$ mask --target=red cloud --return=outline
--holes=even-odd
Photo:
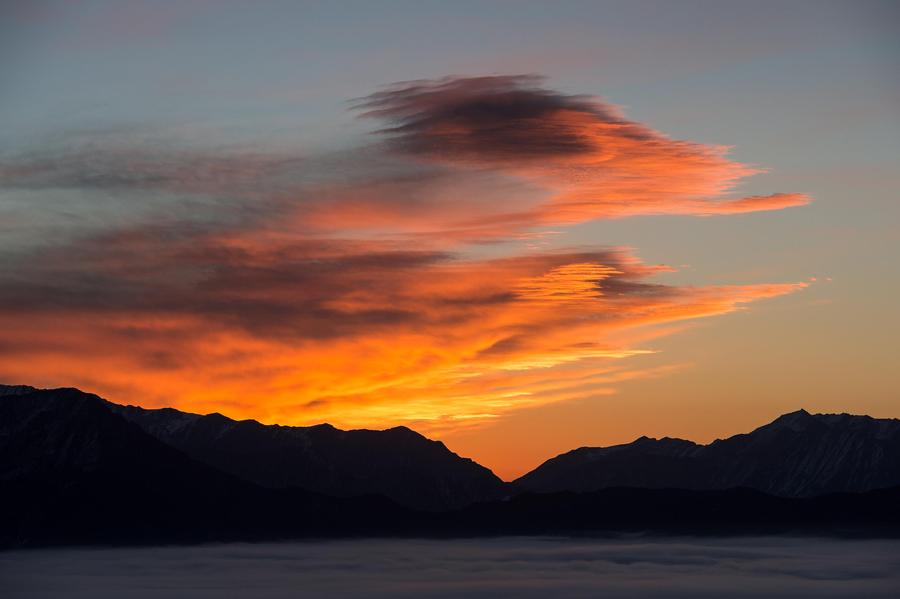
[[[220,153],[91,146],[13,160],[0,167],[0,183],[21,189],[78,189],[80,196],[113,192],[124,201],[157,201],[159,213],[141,212],[130,220],[105,222],[94,230],[57,227],[52,237],[35,230],[36,244],[5,253],[0,296],[0,378],[50,385],[79,385],[133,402],[212,410],[288,423],[331,422],[368,427],[408,421],[433,429],[468,426],[521,407],[610,392],[612,382],[645,375],[613,365],[617,360],[646,351],[642,343],[686,320],[728,313],[748,302],[793,292],[804,284],[692,287],[662,285],[652,278],[667,267],[645,265],[622,249],[541,252],[521,244],[547,234],[546,226],[644,214],[729,214],[801,205],[809,200],[800,193],[730,199],[735,184],[758,170],[726,159],[724,149],[673,139],[623,117],[616,108],[592,97],[563,95],[540,87],[535,77],[489,77],[403,83],[363,99],[359,105],[369,117],[385,120],[385,142],[335,155],[308,158],[268,152]],[[489,258],[477,246],[481,241],[507,242]],[[184,195],[204,198],[176,211]]]
[[[32,380],[49,384],[78,384],[141,403],[173,403],[192,410],[226,409],[231,414],[290,423],[308,423],[324,419],[350,426],[416,421],[467,426],[520,407],[570,398],[573,372],[584,378],[579,393],[590,393],[591,374],[610,370],[610,361],[639,353],[648,328],[730,312],[743,303],[792,292],[803,284],[684,288],[654,284],[648,279],[665,267],[645,266],[622,249],[469,260],[445,253],[399,249],[383,242],[281,242],[251,234],[230,235],[198,233],[159,236],[153,230],[89,239],[55,250],[36,253],[24,264],[14,291],[1,298],[0,323],[4,328],[2,376],[10,380]],[[560,381],[529,387],[537,371]]]
[[[390,125],[380,131],[393,151],[431,162],[473,169],[490,169],[521,178],[546,190],[550,198],[531,215],[536,223],[561,224],[644,214],[720,214],[780,209],[810,202],[803,194],[776,194],[764,197],[730,199],[726,197],[740,180],[761,171],[725,158],[726,148],[672,139],[641,124],[626,119],[616,107],[592,97],[565,95],[539,87],[541,79],[532,75],[470,78],[455,78],[399,84],[360,100],[358,105],[365,117],[382,119]]]

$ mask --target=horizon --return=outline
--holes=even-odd
[[[696,440],[669,436],[655,437],[647,435],[641,435],[627,442],[601,446],[583,446],[573,447],[556,454],[548,456],[533,465],[520,472],[503,476],[488,464],[474,459],[475,463],[486,468],[505,483],[511,483],[525,475],[530,473],[554,458],[576,450],[604,448],[630,444],[642,439],[687,441],[699,446],[707,446],[715,442],[729,438],[734,435],[718,437],[702,442]],[[326,422],[300,426],[283,424],[276,422],[264,422],[251,418],[234,418],[223,412],[196,413],[180,410],[184,413],[202,416],[218,415],[236,422],[254,422],[267,426],[282,426],[302,428],[321,426],[327,426],[347,431],[372,431],[381,432],[395,428],[404,428],[431,440],[428,436],[410,427],[403,425],[379,429],[367,427],[343,429]],[[846,416],[867,418],[879,420],[900,420],[900,418],[876,418],[869,415],[846,412],[834,413],[811,412],[802,407],[795,410],[779,414],[745,431],[735,434],[746,434],[767,426],[786,416],[802,413],[812,416]],[[149,410],[178,409],[171,406],[163,406],[152,408],[146,408],[136,404],[124,403],[100,396],[89,391],[72,387],[61,387],[54,389],[44,389],[25,384],[12,384],[0,383],[0,388],[27,388],[39,391],[50,391],[70,389],[95,396],[104,401],[128,407],[136,407]],[[473,459],[468,456],[456,452],[453,447],[446,445],[447,449],[463,458]]]
[[[341,429],[408,427],[511,479],[538,461],[575,447],[617,445],[641,436],[682,438],[701,443],[734,435],[800,404],[811,412],[855,412],[879,418],[900,418],[896,299],[900,176],[899,7],[890,1],[759,3],[564,2],[550,10],[541,2],[347,3],[90,1],[73,4],[49,0],[0,7],[4,82],[0,110],[7,124],[0,146],[0,380],[26,380],[41,388],[68,385],[146,408],[164,407],[300,427],[326,421]]]

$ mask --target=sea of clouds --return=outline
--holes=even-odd
[[[255,544],[227,544],[184,547],[28,550],[0,553],[0,584],[4,597],[138,598],[177,597],[203,598],[242,597],[264,599],[308,597],[591,597],[900,597],[900,541],[803,538],[660,538],[638,537],[608,539],[534,538],[452,539],[446,540],[374,539]]]

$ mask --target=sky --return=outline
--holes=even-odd
[[[115,401],[296,425],[329,422],[342,428],[412,427],[509,479],[570,448],[629,442],[640,435],[681,437],[704,442],[749,430],[793,409],[900,417],[898,282],[900,155],[900,6],[895,2],[268,2],[4,2],[0,24],[0,381],[44,387],[75,386]]]

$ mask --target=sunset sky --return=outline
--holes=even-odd
[[[896,2],[241,2],[191,0],[176,2],[4,2],[0,16],[0,382],[44,387],[75,386],[113,401],[301,425],[329,422],[341,428],[412,427],[509,479],[572,447],[628,442],[641,435],[681,437],[703,442],[741,432],[795,409],[900,417],[900,267],[900,5]]]

